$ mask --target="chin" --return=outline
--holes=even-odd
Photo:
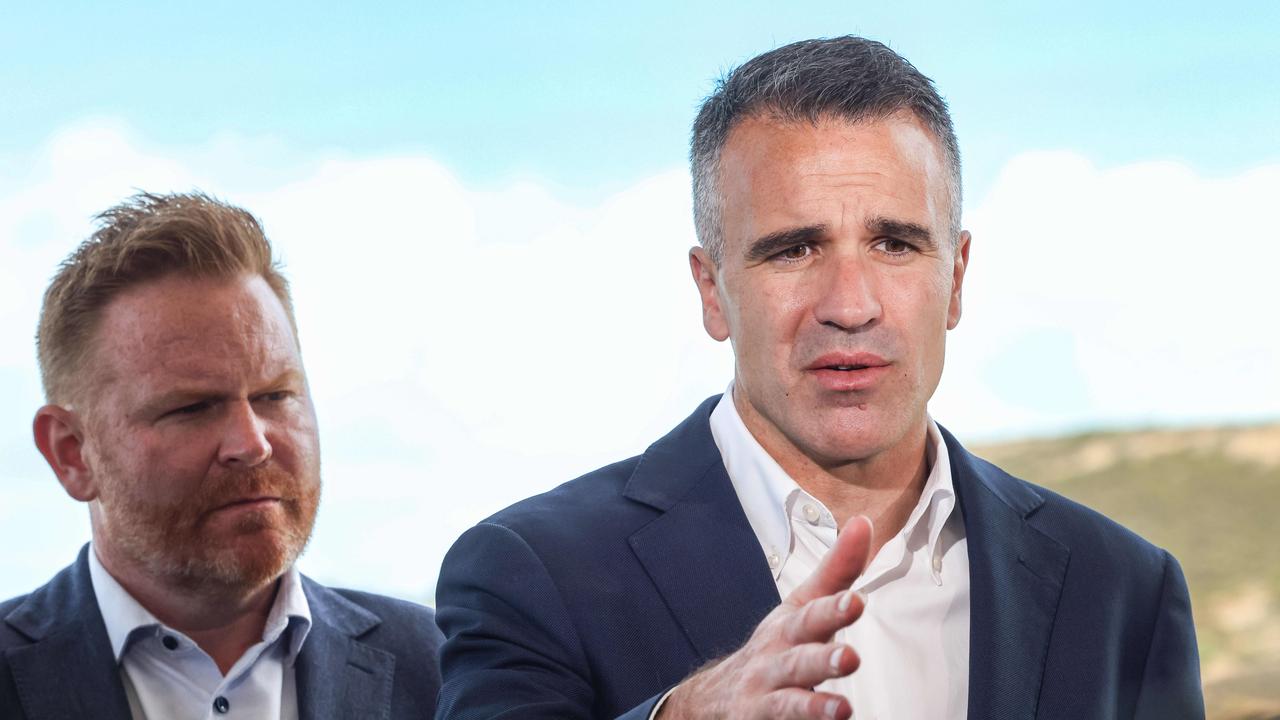
[[[293,564],[307,543],[309,534],[272,527],[266,527],[246,532],[241,528],[233,538],[205,538],[200,548],[174,564],[180,567],[177,580],[182,585],[193,588],[231,590],[244,593],[256,590],[276,580]]]
[[[834,438],[829,436],[817,440],[811,445],[809,451],[805,453],[823,465],[834,465],[871,459],[886,449],[884,442],[878,442],[876,438],[839,436]]]
[[[873,412],[857,409],[855,417],[848,417],[848,409],[844,409],[835,417],[827,417],[821,427],[816,427],[807,444],[807,454],[825,464],[832,463],[853,462],[870,459],[891,448],[901,439],[902,433],[896,432],[901,422],[896,418],[884,418]]]

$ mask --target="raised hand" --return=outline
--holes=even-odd
[[[724,718],[751,720],[845,720],[853,714],[849,702],[842,696],[815,691],[811,688],[829,679],[848,675],[856,670],[861,661],[852,647],[831,641],[838,630],[853,623],[864,610],[864,600],[849,588],[867,564],[873,528],[869,519],[859,516],[848,521],[817,569],[776,608],[764,618],[742,648],[693,674],[674,690],[658,714],[660,720],[717,720]]]

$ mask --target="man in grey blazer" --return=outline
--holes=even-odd
[[[100,215],[100,228],[63,263],[45,294],[38,334],[38,354],[47,400],[34,417],[35,442],[69,496],[88,505],[93,538],[75,562],[35,592],[0,604],[0,717],[11,719],[99,718],[126,720],[196,718],[402,718],[431,716],[439,687],[438,632],[429,608],[372,594],[326,588],[300,575],[293,565],[310,537],[321,490],[317,424],[300,353],[289,289],[258,222],[251,214],[202,195],[139,195]]]

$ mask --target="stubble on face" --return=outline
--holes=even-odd
[[[305,548],[312,530],[320,497],[320,461],[314,414],[291,326],[279,301],[260,277],[217,280],[169,277],[139,287],[112,301],[100,329],[95,388],[83,409],[86,422],[86,458],[93,471],[98,493],[92,510],[95,543],[109,570],[125,572],[157,591],[188,591],[217,598],[259,590],[287,570]],[[223,456],[225,443],[244,443],[244,434],[255,432],[265,447]],[[245,430],[230,413],[244,413],[246,402],[259,430]],[[191,415],[173,414],[174,404],[196,402]],[[187,400],[163,400],[174,390],[196,394]]]
[[[735,403],[750,431],[786,468],[813,462],[830,471],[923,446],[926,404],[940,377],[951,305],[958,309],[958,286],[951,278],[957,266],[947,234],[949,206],[941,153],[926,129],[908,115],[850,124],[833,118],[812,125],[777,123],[766,118],[744,121],[726,143],[723,160],[725,256],[716,274],[712,325],[733,342],[736,360]],[[887,367],[872,381],[847,388],[826,387],[818,378],[827,356],[865,354]]]
[[[153,578],[162,579],[166,587],[198,592],[247,591],[259,588],[283,574],[296,560],[309,542],[319,504],[320,486],[319,478],[298,478],[271,464],[240,470],[228,470],[206,479],[191,494],[171,502],[159,501],[145,490],[148,485],[129,479],[119,465],[104,457],[99,468],[102,475],[99,499],[103,529],[114,548]],[[237,513],[229,519],[217,517],[228,504],[247,497],[274,497],[280,500],[272,506]]]

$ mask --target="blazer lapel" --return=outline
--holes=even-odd
[[[130,720],[131,713],[90,579],[86,545],[73,565],[63,570],[50,582],[36,591],[3,620],[31,639],[31,644],[6,650],[6,656],[27,720],[55,720],[89,717],[111,720]]]
[[[943,430],[950,454],[955,486],[964,518],[970,564],[970,627],[969,716],[1002,720],[1035,717],[1045,662],[1070,550],[1035,527],[1034,514],[1045,501],[1036,491],[990,464],[967,453],[949,433]]]
[[[381,623],[380,618],[336,593],[304,577],[303,585],[312,615],[312,625],[300,651],[295,668],[300,720],[349,720],[389,717],[395,661],[394,655],[365,644],[358,638]]]
[[[709,416],[719,399],[718,395],[704,402],[689,418],[646,451],[624,491],[624,495],[662,511],[661,515],[629,538],[630,545],[698,655],[706,662],[739,648],[760,621],[780,600],[772,575],[730,481],[710,431]]]
[[[727,475],[709,428],[709,416],[719,396],[708,399],[692,416],[646,451],[623,494],[663,512],[628,541],[697,653],[706,661],[738,648],[762,618],[780,602],[773,578]],[[1035,717],[1045,661],[1070,550],[1037,528],[1033,516],[1044,500],[1028,486],[967,452],[944,428],[943,433],[950,454],[954,483],[965,523],[970,564],[970,649],[969,716],[1002,720]]]

